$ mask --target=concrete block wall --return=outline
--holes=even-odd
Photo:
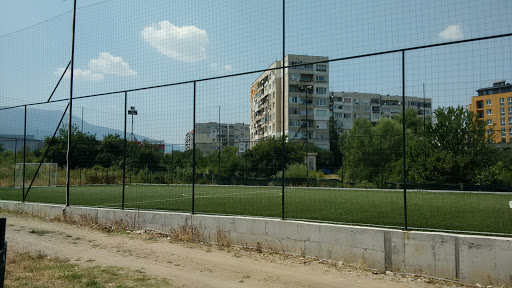
[[[112,224],[120,222],[132,229],[151,229],[167,233],[184,228],[195,228],[201,241],[222,244],[227,244],[250,247],[260,247],[267,250],[313,257],[379,270],[418,274],[449,279],[457,279],[465,283],[500,286],[505,285],[512,285],[512,238],[406,231],[389,229],[314,223],[263,218],[204,215],[153,211],[123,210],[41,204],[0,201],[0,209],[19,211],[50,218],[65,215],[77,219],[86,217],[103,224]]]

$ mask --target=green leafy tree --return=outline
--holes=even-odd
[[[299,152],[298,148],[295,144],[286,142],[285,143],[284,152],[282,145],[282,138],[274,138],[268,140],[262,141],[258,143],[243,155],[244,159],[247,163],[249,170],[254,177],[270,177],[278,172],[282,170],[283,160],[284,155],[285,166],[293,163],[303,161],[304,154]]]
[[[338,121],[334,117],[330,117],[329,124],[329,139],[330,149],[332,156],[330,163],[326,167],[332,171],[336,171],[342,166],[343,162],[343,157],[341,147],[341,134],[343,130],[343,126],[342,122]]]
[[[427,133],[431,147],[431,153],[427,167],[429,176],[428,179],[436,182],[455,183],[474,183],[477,176],[482,174],[491,165],[497,163],[493,156],[496,152],[496,148],[490,142],[486,134],[485,123],[477,118],[474,113],[460,106],[458,107],[442,107],[434,110],[432,123],[429,127]]]
[[[98,142],[95,135],[92,135],[86,132],[80,132],[77,126],[73,125],[71,129],[71,139],[70,168],[87,167],[92,167],[94,164],[94,160],[98,153]],[[62,167],[67,163],[66,158],[67,148],[68,130],[66,125],[65,127],[60,128],[53,142],[51,143],[51,137],[45,137],[44,142],[43,155],[48,150],[47,158],[49,162],[59,163],[57,164]]]
[[[107,134],[103,139],[100,144],[98,153],[96,157],[96,163],[104,167],[110,167],[114,165],[120,167],[122,166],[124,147],[123,143],[124,139],[121,138],[119,134]]]

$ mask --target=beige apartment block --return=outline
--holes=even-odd
[[[342,123],[344,131],[352,129],[354,119],[361,118],[370,120],[375,125],[379,119],[386,117],[391,118],[399,117],[403,111],[403,97],[394,95],[384,95],[372,93],[344,92],[331,92],[330,102],[331,116],[340,123]],[[412,109],[417,111],[418,117],[429,117],[432,112],[432,99],[419,97],[405,96],[405,101],[406,109]]]
[[[283,78],[282,73],[283,61],[277,61],[270,65],[268,70],[261,74],[253,83],[250,90],[251,116],[250,135],[251,147],[260,141],[274,137],[279,137],[283,135],[282,122],[284,117],[284,133],[287,137],[287,141],[296,142],[302,142],[309,141],[319,147],[329,149],[328,132],[329,108],[329,62],[317,63],[318,62],[327,61],[328,57],[297,55],[287,55],[284,60],[286,66],[294,66],[285,69]],[[282,105],[284,101],[284,116]],[[285,89],[283,98],[283,84]]]

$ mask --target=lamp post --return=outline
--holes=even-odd
[[[131,136],[131,141],[134,141],[135,139],[133,132],[133,117],[134,115],[138,115],[138,111],[137,110],[136,111],[134,106],[131,106],[129,111],[128,109],[128,115],[131,115],[132,121],[131,120],[132,124],[131,131],[130,138]]]
[[[305,91],[306,99],[306,122],[305,120],[306,128],[306,145],[305,143],[306,149],[305,155],[306,163],[306,171],[307,175],[306,180],[307,187],[309,187],[309,170],[308,151],[308,136],[309,138],[308,131],[308,91],[312,90],[314,86],[310,85],[300,85],[299,84],[298,89],[302,91]]]

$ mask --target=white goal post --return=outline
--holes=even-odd
[[[38,172],[33,184],[31,184],[35,187],[44,187],[57,186],[57,175],[58,167],[57,163],[41,163],[41,167]],[[23,181],[25,181],[25,187],[29,186],[35,174],[40,163],[25,163],[25,169],[23,163],[16,163],[15,168],[15,188],[19,188],[23,187]],[[25,178],[24,175],[24,169],[25,171]]]

